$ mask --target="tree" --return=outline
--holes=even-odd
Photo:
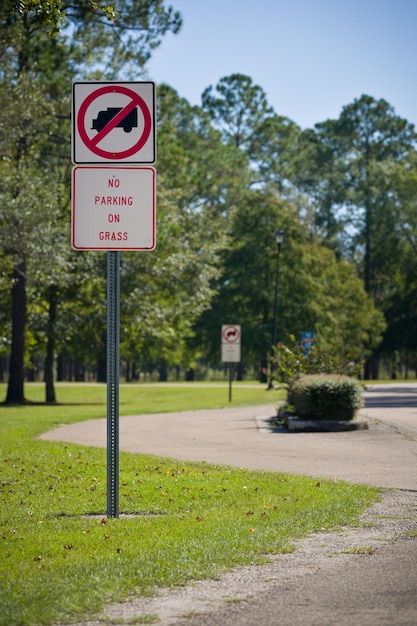
[[[46,206],[52,203],[55,211],[60,201],[55,187],[62,164],[69,165],[69,107],[70,81],[78,71],[90,69],[112,77],[121,67],[128,73],[130,64],[143,64],[149,57],[153,48],[159,44],[161,35],[170,30],[177,31],[181,23],[180,16],[160,0],[143,0],[139,6],[128,0],[118,0],[114,3],[117,10],[113,22],[109,22],[89,0],[77,0],[71,3],[56,2],[51,5],[51,21],[62,19],[59,10],[71,23],[71,28],[54,37],[49,36],[51,24],[43,11],[44,2],[3,3],[0,8],[0,72],[2,80],[1,100],[11,112],[1,134],[2,152],[7,157],[2,163],[2,204],[4,208],[2,219],[5,225],[13,225],[14,233],[8,238],[9,229],[4,228],[0,245],[1,252],[10,258],[11,288],[12,337],[9,384],[6,402],[24,402],[24,383],[25,331],[27,316],[27,285],[32,263],[49,230],[40,219]],[[54,319],[57,289],[51,287],[48,291],[50,306],[50,322]],[[52,325],[49,329],[49,352],[53,346]],[[29,245],[38,231],[38,248]],[[57,220],[56,224],[65,231],[69,223]],[[46,363],[49,372],[51,360],[50,352]],[[46,398],[54,397],[49,386]],[[63,156],[61,146],[67,146]]]
[[[255,139],[256,131],[273,112],[272,108],[268,105],[266,95],[260,86],[254,85],[250,77],[240,74],[233,74],[221,79],[214,89],[212,85],[202,93],[202,106],[209,114],[215,127],[221,131],[226,142],[234,144],[238,148],[245,150],[251,157],[251,147]]]
[[[275,231],[278,227],[286,231],[281,251],[277,341],[285,343],[290,336],[301,337],[301,331],[314,331],[321,345],[328,350],[358,360],[363,359],[380,341],[384,325],[383,315],[376,309],[370,296],[365,293],[362,281],[356,276],[354,266],[346,261],[338,261],[333,251],[310,241],[308,229],[298,221],[296,213],[291,205],[277,199],[275,194],[258,191],[247,192],[245,200],[233,215],[230,246],[224,253],[223,272],[213,285],[217,292],[212,305],[202,316],[196,325],[196,334],[203,342],[207,357],[212,362],[218,362],[220,346],[219,338],[221,325],[227,323],[239,323],[242,327],[242,360],[245,366],[252,365],[259,369],[267,366],[267,355],[272,351],[272,334],[276,253]]]
[[[380,355],[389,355],[389,361],[394,362],[395,354],[400,354],[407,365],[414,361],[417,350],[417,216],[417,153],[412,153],[410,158],[401,162],[392,163],[381,172],[376,182],[379,186],[379,193],[389,198],[389,209],[384,217],[386,225],[378,247],[380,258],[380,267],[384,268],[385,280],[379,294],[380,305],[384,312],[388,325],[381,345],[378,351]]]
[[[318,196],[321,202],[318,208],[318,218],[323,209],[324,217],[322,224],[332,224],[337,223],[343,227],[343,248],[357,263],[367,292],[375,296],[378,290],[378,268],[375,262],[376,249],[375,244],[381,219],[386,210],[389,197],[385,194],[380,194],[374,177],[383,171],[382,165],[404,160],[416,148],[416,137],[413,126],[403,119],[395,115],[393,108],[384,100],[377,100],[365,95],[350,105],[344,107],[338,121],[329,120],[315,125],[316,155],[322,155],[317,183],[318,187],[323,187],[322,180],[331,175],[324,188],[325,192]]]
[[[122,35],[128,30],[140,31],[139,39],[135,39],[134,44],[136,48],[144,42],[153,42],[154,46],[159,44],[155,40],[155,33],[164,34],[168,29],[177,32],[181,25],[181,18],[179,13],[174,11],[171,7],[165,8],[162,0],[141,1],[135,4],[135,12],[131,11],[130,3],[122,0],[115,0],[110,4],[94,0],[79,0],[71,3],[66,0],[4,0],[4,15],[8,21],[23,18],[30,21],[39,27],[47,27],[49,36],[57,36],[62,29],[67,25],[68,20],[87,20],[101,23],[105,26],[114,25],[114,31]],[[119,42],[115,41],[117,47]]]
[[[50,234],[50,227],[45,214],[51,218],[56,209],[58,189],[50,173],[37,167],[48,138],[48,126],[46,121],[50,112],[50,105],[45,102],[42,94],[36,84],[25,74],[21,74],[18,80],[8,86],[8,90],[0,89],[0,103],[5,116],[0,129],[0,141],[2,146],[4,157],[0,165],[1,177],[2,224],[0,246],[1,251],[9,260],[12,279],[11,285],[12,301],[12,337],[9,384],[6,402],[24,402],[23,387],[25,347],[24,335],[27,316],[27,292],[28,272],[31,264],[37,265],[35,260],[40,255],[43,242],[48,241]]]
[[[62,0],[4,0],[5,16],[10,20],[17,16],[27,16],[30,14],[35,15],[39,23],[48,27],[51,35],[57,34],[65,20],[65,16],[62,9]]]
[[[244,156],[232,146],[227,146],[222,143],[220,134],[212,128],[208,118],[199,107],[193,107],[165,84],[159,87],[158,134],[158,188],[157,248],[149,255],[129,255],[123,262],[122,282],[123,298],[123,333],[122,350],[134,363],[140,359],[156,364],[164,376],[166,365],[181,365],[187,368],[193,366],[194,356],[189,342],[194,322],[210,305],[213,294],[212,282],[218,274],[221,261],[221,252],[227,244],[230,214],[236,201],[247,164]]]
[[[394,109],[384,100],[376,100],[365,94],[351,104],[344,107],[338,120],[330,120],[316,125],[314,130],[303,133],[302,142],[305,167],[302,169],[301,186],[312,197],[315,209],[314,229],[317,234],[340,255],[353,261],[368,293],[381,311],[386,309],[385,302],[390,290],[392,267],[388,259],[397,256],[402,245],[396,220],[396,192],[390,185],[393,179],[389,172],[398,165],[409,164],[411,155],[415,154],[416,138],[414,127],[405,120],[395,115]],[[372,361],[368,359],[365,370],[365,378],[376,375],[376,369],[371,373]],[[385,253],[388,247],[390,251],[390,257]]]
[[[346,183],[343,172],[345,142],[341,142],[334,129],[337,122],[329,119],[326,123],[326,131],[321,132],[319,124],[315,128],[302,131],[298,138],[298,152],[293,163],[293,174],[291,178],[291,182],[304,200],[305,213],[307,214],[307,222],[313,238],[334,250],[340,256],[348,256],[349,245],[345,245],[345,225],[343,220],[346,191]]]
[[[290,199],[294,197],[294,183],[298,179],[297,164],[299,149],[299,139],[301,131],[297,124],[285,117],[274,114],[266,117],[255,128],[249,149],[249,153],[259,176],[259,183],[268,186],[276,191],[280,196]]]

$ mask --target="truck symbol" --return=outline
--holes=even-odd
[[[108,107],[107,110],[99,111],[97,118],[92,120],[92,128],[100,132],[107,124],[111,120],[122,110],[122,107]],[[126,133],[131,133],[132,128],[136,128],[138,124],[137,119],[137,107],[134,107],[115,127],[123,128]]]

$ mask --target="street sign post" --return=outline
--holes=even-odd
[[[156,91],[154,82],[105,83],[98,81],[73,82],[72,115],[72,161],[75,165],[72,178],[72,247],[77,250],[107,250],[107,516],[119,518],[119,373],[120,313],[120,250],[153,250],[156,244],[155,227],[156,185],[156,171],[151,167],[135,167],[135,165],[149,166],[156,161]]]
[[[229,362],[229,403],[232,398],[232,381],[234,373],[234,364],[241,361],[241,353],[240,349],[241,345],[241,329],[240,325],[223,325],[221,335],[221,358],[222,362]]]

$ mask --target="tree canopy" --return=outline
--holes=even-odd
[[[311,330],[323,348],[358,361],[390,362],[398,353],[408,365],[416,362],[417,301],[416,296],[417,169],[416,138],[413,126],[396,115],[389,103],[364,95],[342,109],[339,119],[323,121],[304,131],[270,107],[264,90],[244,74],[231,74],[203,91],[200,106],[193,106],[169,85],[158,85],[158,184],[157,249],[150,253],[127,253],[122,256],[121,353],[125,378],[136,378],[139,372],[156,371],[164,379],[169,368],[183,369],[190,375],[198,362],[220,367],[220,327],[227,322],[241,324],[243,341],[240,375],[249,370],[260,374],[273,353],[272,330],[276,321],[278,342]],[[102,252],[79,253],[70,249],[70,112],[71,82],[78,79],[126,80],[145,72],[147,61],[166,33],[179,31],[182,16],[159,0],[118,0],[108,5],[87,0],[14,2],[10,0],[0,7],[0,107],[0,143],[3,157],[0,163],[0,249],[2,309],[0,313],[0,358],[9,371],[7,402],[24,402],[24,380],[41,371],[46,381],[46,401],[55,401],[53,377],[83,378],[87,372],[104,381],[106,350],[106,315],[105,264]],[[277,250],[274,235],[278,228],[286,232],[279,263],[278,319],[274,321],[274,295],[277,284]]]

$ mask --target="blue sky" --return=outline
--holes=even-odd
[[[343,107],[364,94],[387,100],[395,109],[396,114],[417,125],[417,0],[167,0],[183,17],[183,27],[178,35],[166,35],[147,66],[149,80],[167,83],[192,104],[200,104],[202,91],[210,85],[215,86],[221,78],[236,72],[247,75],[266,92],[268,101],[277,114],[287,116],[304,129],[326,119],[338,117]]]

